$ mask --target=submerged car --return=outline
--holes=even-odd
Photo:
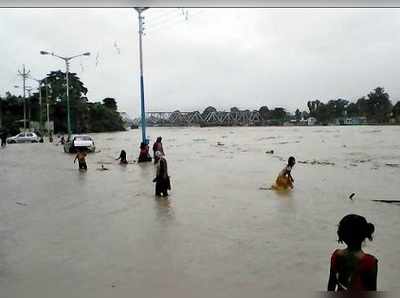
[[[87,150],[87,151],[91,152],[95,152],[96,147],[94,142],[92,138],[88,135],[71,135],[71,137],[65,142],[64,147],[64,151],[67,153],[72,153],[76,152],[81,149]]]
[[[7,138],[6,142],[10,144],[15,143],[37,143],[41,140],[40,139],[34,132],[22,132],[17,135],[12,137]]]

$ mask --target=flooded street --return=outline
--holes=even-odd
[[[152,143],[157,136],[162,135],[172,186],[169,200],[155,198],[153,180],[155,171],[153,163],[121,165],[115,160],[121,149],[127,150],[128,160],[138,159],[140,130],[116,133],[92,134],[99,152],[87,155],[88,171],[81,173],[73,162],[74,155],[64,153],[62,147],[51,144],[13,144],[0,151],[0,279],[1,297],[205,297],[257,297],[285,292],[312,292],[326,289],[331,252],[338,247],[336,233],[338,221],[348,213],[359,213],[376,226],[375,241],[365,243],[365,249],[378,257],[378,290],[399,291],[400,261],[400,205],[371,202],[375,199],[399,200],[400,187],[400,126],[347,127],[148,128]],[[292,172],[295,182],[295,190],[286,194],[261,189],[271,185],[291,154],[298,161]],[[351,193],[355,193],[353,202],[347,198]],[[99,171],[102,163],[109,171]],[[265,154],[269,150],[274,150],[274,154]]]

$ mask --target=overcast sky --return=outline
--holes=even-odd
[[[324,101],[341,97],[350,100],[355,100],[378,86],[383,86],[389,93],[393,102],[400,100],[400,9],[206,9],[188,9],[187,19],[181,9],[151,9],[145,12],[144,63],[145,97],[148,111],[172,111],[178,109],[182,111],[202,110],[210,104],[223,111],[235,106],[245,109],[257,109],[264,104],[271,108],[281,106],[293,111],[297,108],[306,109],[306,101],[317,99]],[[136,117],[140,110],[138,34],[137,12],[133,9],[78,9],[0,9],[1,62],[0,81],[0,96],[9,90],[18,94],[22,92],[12,86],[22,84],[17,72],[24,63],[35,77],[42,78],[51,70],[65,70],[64,62],[54,57],[39,55],[40,50],[52,51],[61,56],[72,56],[89,50],[92,55],[71,60],[71,71],[77,73],[89,91],[87,95],[90,101],[99,101],[106,97],[113,97],[117,100],[120,110]]]

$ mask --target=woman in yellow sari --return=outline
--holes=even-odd
[[[275,189],[282,190],[292,189],[293,187],[294,180],[291,174],[291,171],[295,164],[295,159],[292,155],[288,160],[288,164],[282,169],[278,176],[276,180],[275,185],[271,186]]]

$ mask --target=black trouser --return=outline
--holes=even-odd
[[[80,160],[79,162],[79,169],[82,169],[87,170],[87,165],[85,161],[81,162]]]
[[[156,178],[155,192],[157,196],[160,196],[161,194],[164,196],[168,196],[168,190],[171,189],[169,177],[165,178],[157,177],[159,178]]]

